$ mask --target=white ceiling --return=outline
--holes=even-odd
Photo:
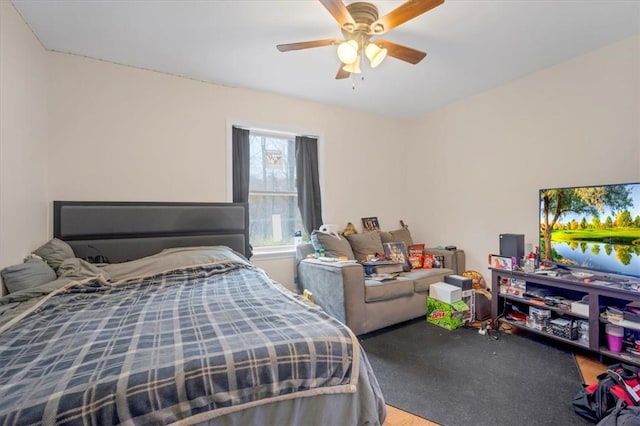
[[[15,6],[46,48],[235,87],[242,87],[397,117],[412,117],[505,83],[640,32],[640,0],[451,0],[387,33],[383,38],[429,53],[421,63],[413,65],[389,57],[376,69],[364,68],[364,79],[334,80],[339,64],[335,48],[331,46],[281,53],[276,48],[276,44],[341,37],[339,25],[317,0],[268,1],[180,0],[13,0]],[[382,17],[403,1],[374,1]]]

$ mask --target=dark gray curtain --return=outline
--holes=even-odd
[[[319,178],[317,139],[303,136],[296,136],[295,143],[296,162],[298,205],[306,232],[310,234],[321,226],[323,222],[321,214],[322,211]]]
[[[240,128],[233,126],[232,131],[232,144],[233,180],[232,184],[233,188],[233,202],[248,203],[250,171],[250,155],[249,130]]]

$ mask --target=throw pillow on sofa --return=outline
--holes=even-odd
[[[337,257],[346,256],[350,261],[355,259],[351,246],[345,237],[337,237],[331,234],[326,233],[314,230],[311,235],[311,242],[315,250],[324,249],[325,251],[325,256],[332,257]]]
[[[367,260],[367,255],[384,254],[384,251],[379,231],[372,231],[368,232],[365,232],[361,234],[354,234],[347,236],[349,242],[353,251],[356,260],[363,262]]]

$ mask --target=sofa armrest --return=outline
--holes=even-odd
[[[303,260],[307,258],[310,255],[314,253],[314,248],[312,244],[310,243],[303,243],[296,245],[296,266]]]
[[[439,255],[444,257],[444,267],[454,270],[454,274],[461,275],[466,271],[466,259],[464,250],[459,249],[453,250],[449,250],[437,248],[425,248],[423,252],[425,254]]]
[[[364,325],[364,308],[365,294],[364,269],[362,265],[357,263],[335,262],[323,262],[312,259],[305,259],[298,264],[298,287],[301,294],[305,289],[313,293],[314,302],[322,308],[330,315],[347,325],[356,333]]]

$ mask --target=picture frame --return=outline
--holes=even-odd
[[[383,247],[385,254],[386,258],[396,263],[401,263],[405,272],[411,270],[411,266],[408,255],[407,248],[404,242],[390,242],[388,243],[383,243]]]
[[[364,217],[362,218],[361,218],[363,226],[363,229],[365,232],[379,230],[380,228],[379,222],[377,217]]]

